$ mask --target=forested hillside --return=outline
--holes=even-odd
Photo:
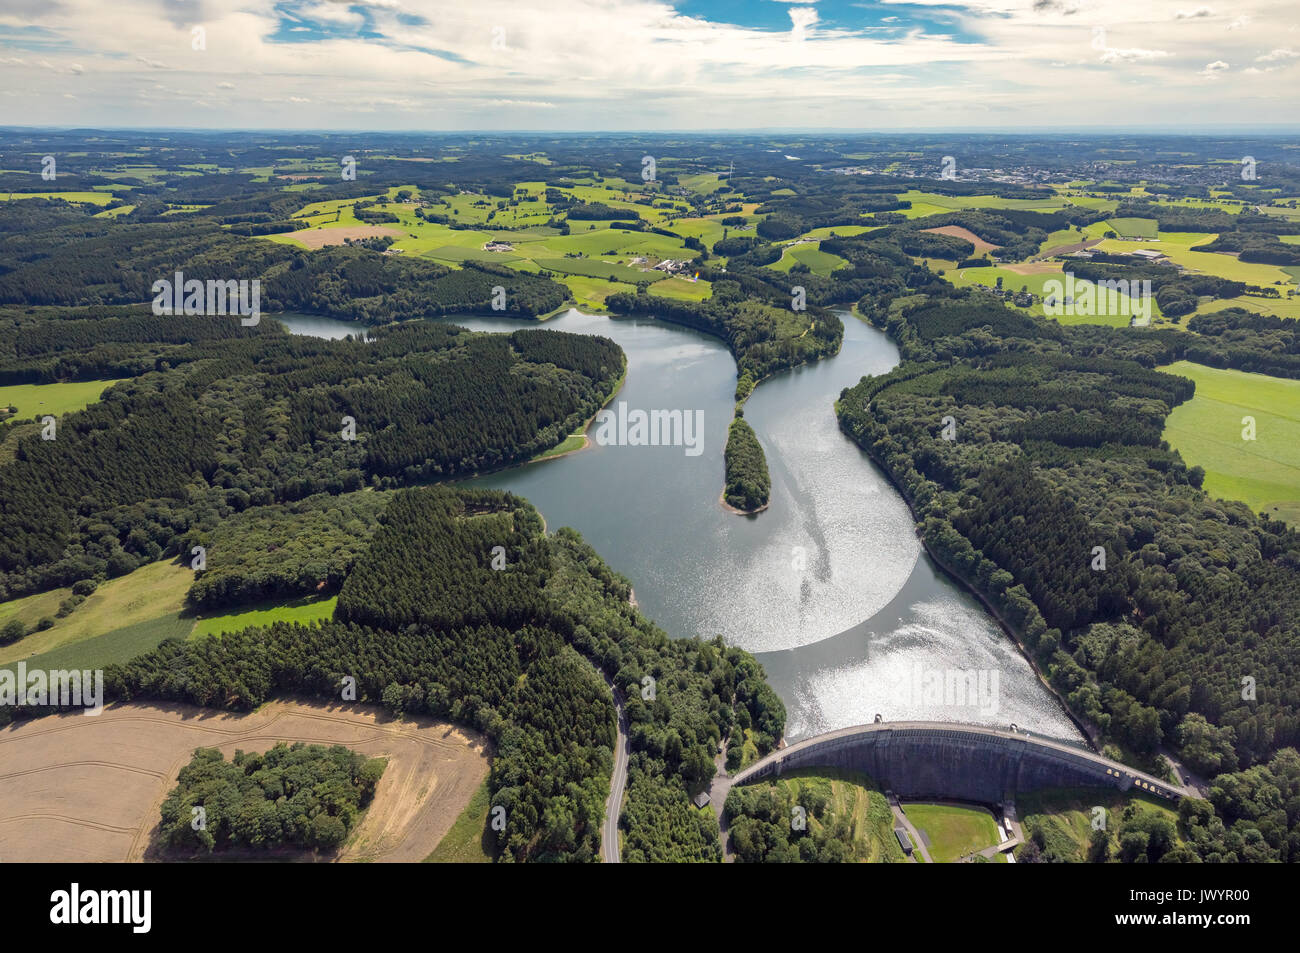
[[[360,554],[365,551],[392,493],[358,491],[339,495],[319,494],[291,502],[253,507],[229,516],[209,531],[194,529],[180,545],[183,553],[200,544],[206,551],[206,567],[196,574],[185,601],[197,610],[208,611],[266,600],[337,592]]]
[[[99,403],[60,419],[55,440],[45,440],[33,427],[7,434],[14,457],[0,471],[0,599],[103,574],[114,577],[162,556],[183,553],[223,517],[253,507],[374,486],[385,488],[521,462],[557,444],[600,407],[623,372],[623,353],[608,339],[527,329],[508,335],[471,334],[452,325],[414,322],[377,329],[369,341],[296,338],[271,325],[231,339],[208,338],[178,345],[156,369],[112,388]],[[166,340],[168,316],[140,318]]]
[[[1229,778],[1300,743],[1300,687],[1291,661],[1300,628],[1300,534],[1286,525],[1257,517],[1242,504],[1212,501],[1199,489],[1204,473],[1188,465],[1160,439],[1165,416],[1193,394],[1193,382],[1149,369],[1186,355],[1224,366],[1285,366],[1291,324],[1231,311],[1197,320],[1206,334],[1059,326],[1035,321],[909,267],[859,302],[859,310],[898,339],[907,360],[893,372],[846,389],[836,407],[843,429],[873,455],[908,499],[930,552],[995,605],[1075,712],[1132,759],[1160,770],[1160,752],[1171,751],[1195,771],[1221,775],[1219,786],[1253,783]],[[1241,860],[1241,835],[1261,818],[1259,808],[1235,808],[1219,821],[1244,825],[1230,842],[1221,824],[1199,842],[1201,857]],[[1267,836],[1271,856],[1295,859],[1297,815],[1288,810],[1283,823],[1269,822]],[[1248,675],[1258,694],[1242,691]]]

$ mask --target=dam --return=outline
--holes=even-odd
[[[1194,791],[1178,786],[1084,749],[1014,730],[953,723],[923,722],[877,722],[816,735],[775,751],[731,777],[716,777],[710,795],[719,811],[731,786],[778,777],[784,772],[806,768],[828,768],[865,773],[882,788],[902,798],[962,800],[994,805],[1013,803],[1019,793],[1059,787],[1092,787],[1139,792],[1174,801]]]

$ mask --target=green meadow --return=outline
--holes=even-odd
[[[870,226],[849,225],[845,226],[828,226],[816,228],[803,233],[800,237],[819,241],[823,239],[838,237],[851,237],[875,230],[884,226]]]
[[[826,277],[834,270],[847,264],[846,260],[836,255],[820,250],[820,243],[810,242],[786,247],[780,260],[768,266],[778,271],[787,272],[797,264],[806,264],[812,273]]]
[[[634,285],[638,282],[653,282],[664,279],[664,273],[591,258],[542,258],[533,260],[542,268],[551,271],[603,279],[612,279]]]
[[[969,854],[999,843],[996,821],[987,809],[946,804],[905,803],[903,808],[909,820],[928,839],[927,850],[936,863],[952,863]]]
[[[1046,192],[1042,199],[1007,199],[992,195],[952,196],[912,189],[899,195],[899,199],[912,202],[912,209],[902,211],[904,215],[911,218],[963,209],[986,209],[999,208],[1042,211],[1065,208],[1067,200],[1060,195]]]
[[[118,628],[89,640],[61,646],[23,658],[29,670],[38,669],[99,669],[110,664],[123,664],[138,656],[155,648],[168,638],[184,638],[192,625],[192,620],[182,617],[178,611],[154,619]],[[12,670],[17,665],[18,658],[0,666]]]
[[[967,287],[980,284],[995,288],[997,278],[1002,277],[1004,287],[1017,292],[1023,288],[1040,297],[1031,307],[1014,309],[1043,318],[1047,318],[1041,298],[1046,297],[1046,285],[1050,280],[1065,284],[1064,273],[1059,270],[1022,275],[1002,266],[956,269],[949,263],[930,260],[932,270],[944,270],[944,278],[956,287]],[[1063,324],[1101,324],[1118,327],[1128,327],[1133,308],[1127,295],[1118,295],[1118,313],[1102,315],[1059,315],[1051,318]],[[1153,299],[1151,303],[1153,323],[1158,323],[1161,318],[1158,306]]]
[[[43,656],[55,650],[71,653],[58,657],[80,658],[78,647],[86,647],[92,654],[102,648],[100,640],[117,631],[151,623],[165,617],[177,616],[182,612],[184,595],[193,580],[193,573],[187,566],[161,561],[143,566],[128,574],[105,582],[62,618],[57,616],[59,604],[73,594],[70,589],[61,589],[0,603],[0,624],[14,617],[20,620],[31,630],[43,617],[53,620],[52,628],[31,632],[17,642],[0,647],[0,664],[38,654]],[[185,632],[193,622],[186,620]]]
[[[1292,279],[1276,265],[1240,262],[1236,257],[1223,253],[1196,251],[1195,247],[1210,243],[1216,238],[1216,234],[1194,233],[1160,232],[1158,240],[1134,242],[1108,238],[1095,247],[1104,252],[1130,252],[1136,250],[1150,250],[1162,252],[1174,262],[1194,271],[1263,286],[1272,285],[1279,281],[1289,284]],[[1086,227],[1085,232],[1105,231],[1105,222]],[[1099,233],[1089,237],[1103,237]]]
[[[1125,217],[1108,219],[1106,223],[1121,239],[1155,239],[1157,235],[1157,222],[1153,219]]]
[[[98,402],[103,392],[121,380],[109,380],[44,384],[25,384],[0,386],[0,407],[13,406],[16,410],[16,416],[22,420],[49,414],[56,416],[83,409],[90,404]]]
[[[9,200],[15,200],[36,198],[51,199],[61,199],[74,203],[87,203],[99,205],[107,205],[113,198],[112,193],[101,191],[54,191],[52,192],[14,192],[6,193]]]
[[[1163,437],[1180,452],[1188,464],[1202,467],[1206,472],[1204,488],[1211,496],[1245,502],[1254,512],[1266,512],[1272,517],[1300,526],[1300,381],[1216,368],[1181,361],[1159,369],[1195,380],[1196,396],[1173,410],[1167,420]],[[1243,417],[1255,418],[1255,440],[1243,439]]]
[[[1081,231],[1071,227],[1051,232],[1041,244],[1036,254],[1041,255],[1055,248],[1079,243],[1090,237]]]
[[[1300,298],[1293,296],[1285,296],[1277,298],[1246,294],[1230,299],[1209,299],[1200,304],[1194,313],[1199,314],[1207,314],[1228,308],[1242,308],[1262,314],[1283,318],[1300,318]]]
[[[268,626],[275,622],[308,623],[332,617],[338,596],[321,597],[313,596],[289,601],[267,601],[225,612],[199,617],[188,634],[190,638],[234,632],[253,626]]]

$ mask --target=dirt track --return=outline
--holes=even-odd
[[[114,705],[97,717],[69,714],[38,719],[0,730],[0,861],[142,861],[158,822],[160,805],[196,747],[217,747],[229,757],[235,750],[264,751],[279,741],[342,744],[368,756],[385,756],[389,760],[372,804],[338,860],[420,861],[432,851],[487,775],[488,758],[482,738],[447,723],[426,719],[394,721],[373,707],[276,700],[251,714],[221,713],[184,705]]]

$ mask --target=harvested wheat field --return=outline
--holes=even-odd
[[[19,723],[0,731],[0,861],[143,861],[165,796],[175,785],[178,773],[197,747],[217,747],[229,758],[236,749],[263,752],[279,741],[344,745],[368,757],[385,756],[388,762],[371,805],[337,860],[418,862],[429,854],[458,817],[488,773],[488,754],[482,737],[448,723],[425,718],[396,721],[374,707],[284,700],[272,702],[253,713],[235,714],[183,705],[124,704],[107,707],[101,715],[62,714]]]
[[[362,225],[303,229],[282,234],[312,249],[333,245],[343,245],[346,239],[359,239],[389,236],[396,238],[402,237],[404,233],[398,229],[382,226]]]
[[[982,239],[966,228],[961,226],[952,225],[925,229],[923,231],[955,237],[966,240],[973,245],[975,254],[981,254],[1001,247],[990,243]]]
[[[1023,275],[1043,274],[1062,271],[1062,262],[1032,260],[1027,262],[1002,265],[1008,270],[1016,274]]]

